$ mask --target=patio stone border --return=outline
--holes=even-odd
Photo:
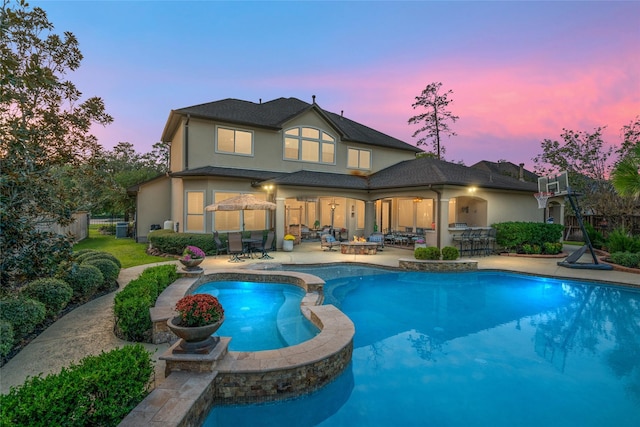
[[[415,271],[446,272],[444,271],[470,271],[478,269],[478,261],[472,260],[418,260],[414,258],[402,258],[398,260],[400,269]]]

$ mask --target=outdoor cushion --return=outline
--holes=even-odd
[[[336,240],[334,236],[329,235],[325,238],[326,242],[336,242]]]

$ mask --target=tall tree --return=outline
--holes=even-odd
[[[101,169],[104,175],[105,185],[100,199],[100,203],[94,207],[94,211],[119,215],[123,214],[126,219],[135,209],[135,200],[128,196],[127,188],[156,177],[168,171],[168,146],[163,143],[155,143],[151,152],[142,154],[136,153],[133,144],[126,142],[120,142],[110,151],[105,152],[102,156],[102,164]]]
[[[640,116],[638,116],[630,124],[623,127],[623,134],[624,140],[623,145],[619,152],[621,159],[615,166],[612,172],[611,178],[614,186],[620,195],[624,197],[640,198]]]
[[[67,32],[62,36],[53,33],[53,26],[42,9],[36,7],[31,10],[24,0],[16,2],[0,0],[0,104],[0,240],[1,259],[0,280],[3,288],[17,286],[23,281],[34,277],[51,274],[59,262],[70,254],[70,241],[61,236],[40,231],[37,226],[44,221],[66,224],[70,223],[75,206],[62,183],[79,169],[74,167],[86,163],[99,148],[96,138],[89,133],[92,123],[108,124],[113,120],[105,111],[103,100],[94,97],[81,101],[82,94],[71,81],[66,80],[67,73],[78,68],[83,57],[74,34]]]
[[[426,86],[420,95],[415,98],[415,103],[412,104],[413,109],[424,108],[426,111],[410,118],[408,121],[409,125],[417,124],[421,127],[415,131],[412,136],[414,137],[423,134],[417,142],[417,146],[430,143],[431,141],[435,156],[439,159],[444,159],[445,148],[442,144],[441,137],[445,135],[450,136],[454,136],[457,134],[450,129],[449,122],[455,123],[459,118],[446,109],[453,100],[448,97],[453,94],[452,90],[441,93],[442,82],[435,82]]]
[[[603,127],[595,128],[593,133],[563,129],[561,136],[562,141],[546,139],[541,143],[542,153],[533,158],[535,171],[540,175],[552,175],[562,171],[568,171],[569,183],[572,191],[581,195],[581,204],[584,209],[593,214],[604,216],[612,226],[625,224],[625,218],[633,212],[633,203],[620,197],[616,192],[609,178],[613,163],[613,157],[616,152],[613,146],[606,147],[602,137]]]

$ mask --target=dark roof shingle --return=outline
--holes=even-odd
[[[296,98],[280,98],[264,103],[257,103],[235,99],[226,99],[179,109],[172,112],[177,114],[250,126],[260,127],[279,131],[286,122],[310,109],[316,109],[340,135],[343,140],[384,147],[405,150],[417,153],[423,150],[337,114],[324,110],[316,104],[309,104]]]

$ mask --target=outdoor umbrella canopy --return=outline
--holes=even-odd
[[[242,195],[226,199],[216,203],[204,207],[206,211],[225,211],[248,210],[276,210],[276,204],[274,203],[259,199],[251,194],[242,194]]]

